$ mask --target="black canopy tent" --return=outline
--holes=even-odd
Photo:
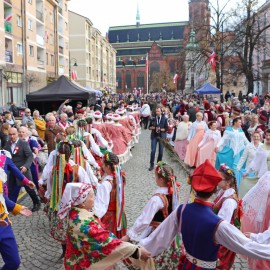
[[[43,88],[35,92],[26,95],[26,100],[28,103],[28,107],[32,109],[38,109],[42,114],[53,110],[57,110],[60,105],[64,100],[68,99],[72,100],[71,105],[75,106],[76,101],[82,101],[84,106],[87,105],[96,103],[96,94],[89,90],[83,88],[69,81],[66,77],[62,75],[55,81]]]

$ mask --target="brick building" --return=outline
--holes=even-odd
[[[118,26],[110,27],[108,34],[109,41],[116,50],[116,80],[117,90],[124,90],[131,91],[135,88],[142,88],[145,92],[148,87],[151,90],[159,90],[161,85],[168,85],[169,89],[185,89],[185,70],[184,66],[185,56],[185,47],[188,41],[190,25],[192,24],[199,36],[203,33],[203,28],[199,25],[204,25],[210,21],[210,15],[209,4],[208,0],[189,0],[189,21],[148,24],[140,24],[140,16],[137,9],[136,25]],[[172,84],[173,78],[176,73],[180,75],[176,86]],[[160,84],[155,83],[156,74],[165,78],[159,80]],[[147,81],[147,65],[146,60],[148,56],[148,73],[149,77]]]

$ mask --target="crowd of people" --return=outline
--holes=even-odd
[[[225,98],[221,97],[186,95],[171,93],[157,93],[149,95],[135,94],[107,95],[97,100],[96,104],[87,105],[79,101],[72,107],[69,100],[64,101],[57,111],[48,112],[43,118],[38,110],[25,109],[22,118],[14,117],[15,104],[0,117],[0,250],[4,263],[3,270],[18,269],[21,261],[8,213],[28,215],[40,210],[42,202],[49,221],[50,234],[62,247],[65,269],[112,269],[117,262],[123,261],[128,269],[232,269],[236,254],[249,256],[249,269],[270,269],[270,229],[268,230],[270,219],[268,212],[270,188],[269,156],[270,147],[269,110],[270,96],[259,97],[251,95],[245,96],[226,93]],[[141,129],[150,130],[151,149],[149,171],[154,171],[157,188],[134,223],[127,226],[125,207],[125,186],[129,184],[121,166],[132,158],[132,151],[140,139]],[[193,202],[180,205],[180,185],[171,166],[163,161],[163,150],[165,144],[171,144],[180,161],[194,170],[188,181],[196,198]],[[17,203],[22,185],[34,203],[31,211]],[[157,145],[159,154],[155,160]]]

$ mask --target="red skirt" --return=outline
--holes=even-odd
[[[217,268],[217,269],[228,270],[232,268],[235,260],[236,254],[225,247],[224,246],[220,246],[218,253],[219,265]]]
[[[118,237],[119,239],[126,235],[126,226],[123,226],[121,230],[119,231],[117,231],[116,213],[117,212],[108,210],[106,214],[105,214],[101,220],[107,230],[111,231],[114,235]],[[124,219],[126,219],[126,215],[124,213]],[[123,223],[126,224],[126,221]]]

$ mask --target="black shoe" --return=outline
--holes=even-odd
[[[154,169],[154,166],[150,166],[148,170],[151,171]]]
[[[41,203],[40,202],[36,204],[35,203],[32,209],[31,210],[32,212],[36,212],[39,211],[40,207],[41,207]]]

